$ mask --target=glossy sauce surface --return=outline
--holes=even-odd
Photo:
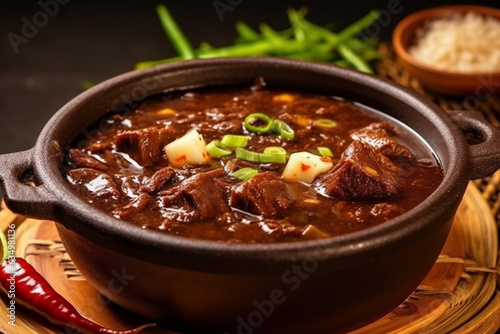
[[[135,110],[127,114],[111,114],[87,131],[95,134],[92,139],[78,138],[67,155],[67,168],[62,169],[63,175],[77,195],[94,206],[118,218],[146,229],[153,229],[180,236],[228,242],[261,243],[307,240],[349,233],[383,223],[411,209],[427,198],[442,181],[442,170],[427,145],[410,130],[397,123],[352,102],[332,97],[303,92],[252,87],[207,89],[173,93],[147,99]],[[317,176],[311,184],[284,180],[282,176],[286,164],[249,162],[236,158],[234,154],[220,158],[212,158],[207,164],[173,167],[162,148],[194,128],[201,134],[207,144],[227,134],[247,135],[249,139],[245,149],[261,153],[268,146],[282,146],[288,154],[305,151],[318,155],[317,147],[328,147],[333,153],[331,170]],[[257,112],[284,121],[295,131],[294,140],[287,140],[274,133],[252,133],[243,126],[246,115]],[[247,181],[238,180],[230,174],[244,167],[255,168],[260,174]],[[334,126],[324,127],[319,120],[333,121]]]

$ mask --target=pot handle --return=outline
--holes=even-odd
[[[54,215],[54,205],[46,189],[42,184],[38,184],[36,175],[34,174],[31,160],[32,154],[32,150],[18,152],[0,155],[0,183],[4,192],[4,200],[9,209],[16,213],[29,217],[44,219],[53,219]]]
[[[465,135],[470,134],[480,138],[480,143],[469,143],[469,152],[471,159],[471,179],[478,179],[486,177],[496,172],[500,167],[500,129],[489,123],[480,112],[472,110],[446,110],[448,114],[459,127]]]

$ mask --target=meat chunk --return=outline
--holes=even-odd
[[[112,203],[119,199],[121,194],[111,176],[95,169],[85,168],[81,168],[77,169],[74,169],[67,172],[66,177],[70,184],[79,192],[85,195],[89,202],[90,203],[98,202],[96,204],[103,204]]]
[[[158,191],[175,176],[175,171],[169,167],[165,167],[155,172],[147,182],[141,186],[140,191],[147,193],[153,193]]]
[[[258,168],[258,165],[255,163],[249,162],[238,158],[234,158],[229,160],[225,162],[224,169],[225,169],[227,173],[231,173],[240,169],[249,167],[252,168]]]
[[[117,186],[121,193],[122,194],[127,197],[133,199],[140,195],[140,188],[144,181],[144,176],[136,174],[128,173],[124,173],[122,174],[115,174],[114,179],[117,184]]]
[[[98,141],[85,147],[85,148],[88,152],[95,153],[101,153],[107,150],[113,149],[112,148],[112,142],[108,141]]]
[[[293,205],[293,200],[288,191],[286,184],[281,177],[271,172],[264,172],[258,174],[251,179],[242,183],[242,184],[233,188],[230,195],[230,205],[241,210],[265,217],[283,216]]]
[[[68,155],[71,163],[74,167],[87,168],[95,169],[101,171],[108,171],[108,165],[85,153],[80,150],[76,149],[70,149]]]
[[[169,142],[175,139],[175,132],[169,128],[162,128],[150,127],[139,130],[127,131],[119,133],[116,138],[116,146],[119,151],[129,154],[131,158],[141,165],[144,166],[150,166],[159,161],[162,157],[163,147]]]
[[[387,219],[387,220],[394,216],[404,213],[404,209],[401,207],[395,204],[385,203],[378,203],[374,205],[370,211],[370,214],[374,217],[383,217]]]
[[[370,145],[360,141],[354,141],[342,154],[338,163],[332,170],[316,181],[316,185],[327,195],[346,200],[368,199],[389,197],[396,194],[400,187],[400,183],[397,178],[398,167],[393,164],[387,157],[383,155]]]
[[[279,235],[285,238],[289,237],[293,239],[301,236],[303,232],[301,228],[282,220],[278,219],[263,219],[259,224],[264,233],[275,235]]]
[[[230,120],[220,121],[214,124],[211,122],[201,122],[197,124],[197,128],[204,129],[203,134],[207,136],[216,137],[220,136],[221,133],[228,134],[239,134],[241,130],[241,123],[242,123],[241,119],[232,119]]]
[[[122,208],[117,209],[111,212],[113,215],[119,218],[124,219],[134,214],[140,213],[146,209],[149,204],[154,200],[150,195],[146,194],[141,194],[136,198]]]
[[[195,220],[204,220],[215,217],[230,210],[229,206],[226,200],[227,196],[225,187],[223,182],[220,182],[223,177],[227,175],[223,169],[219,168],[211,171],[200,173],[182,181],[179,185],[158,194],[162,196],[162,202],[165,207],[176,208],[182,209],[176,211],[176,215],[182,215],[182,217],[172,217],[179,218],[186,223]]]
[[[390,158],[399,160],[401,157],[409,160],[413,160],[413,155],[408,148],[395,140],[392,136],[396,135],[396,130],[386,122],[379,122],[377,123],[373,123],[368,126],[353,132],[350,135],[352,139],[361,141],[373,147],[375,151]]]

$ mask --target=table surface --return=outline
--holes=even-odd
[[[381,40],[389,40],[395,24],[411,12],[430,6],[466,2],[456,1],[441,1],[381,0],[344,2],[311,0],[290,0],[286,2],[254,0],[216,0],[220,2],[237,4],[223,14],[223,21],[218,15],[212,0],[198,1],[118,1],[44,0],[28,1],[2,1],[0,8],[0,33],[2,37],[0,47],[0,154],[23,150],[32,147],[44,124],[63,105],[81,92],[83,81],[99,82],[132,69],[135,63],[142,60],[167,58],[176,55],[162,31],[155,13],[155,4],[165,3],[195,46],[205,40],[216,46],[228,45],[235,37],[234,23],[240,19],[255,27],[261,22],[266,22],[278,29],[287,27],[286,8],[292,6],[296,8],[306,4],[309,8],[308,19],[319,24],[333,23],[339,29],[375,8],[385,10],[394,6],[401,9],[400,13],[387,16],[380,32]],[[17,54],[9,37],[26,38],[17,47]],[[475,1],[475,4],[500,6],[497,0]],[[30,31],[26,22],[39,24],[35,31]]]

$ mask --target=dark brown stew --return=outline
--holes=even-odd
[[[270,89],[255,86],[250,88],[219,88],[170,93],[147,99],[131,112],[110,114],[85,132],[95,135],[78,138],[67,154],[67,163],[62,172],[70,186],[81,199],[115,217],[149,229],[186,237],[237,243],[263,243],[307,240],[350,233],[383,223],[413,208],[429,196],[442,181],[442,171],[432,152],[419,137],[406,127],[358,104],[333,97],[304,92]],[[216,151],[206,151],[199,135],[193,135],[196,128],[206,145],[227,135],[247,135],[248,141],[244,148],[226,147],[220,143],[216,148],[229,155],[218,157]],[[254,116],[247,119],[248,128],[257,128],[265,132],[248,131],[244,120],[252,113],[264,113],[271,121]],[[262,154],[267,147],[281,147],[286,150],[286,157],[281,154]],[[275,129],[276,124],[291,127],[294,138]],[[287,161],[271,162],[261,157],[279,156]],[[236,152],[256,153],[251,157],[236,158]],[[235,177],[233,173],[244,168],[250,175]],[[163,149],[170,144],[169,154]],[[273,129],[265,130],[270,123]]]

